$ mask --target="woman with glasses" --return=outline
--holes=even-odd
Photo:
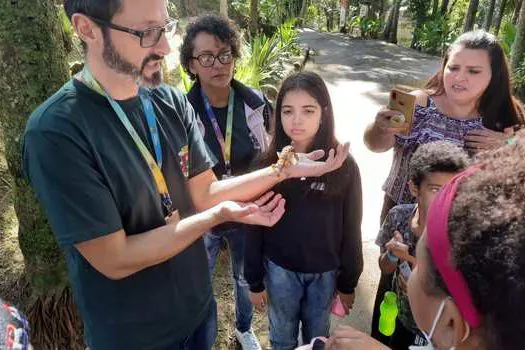
[[[198,18],[187,29],[180,52],[181,63],[195,83],[187,95],[199,119],[205,142],[217,162],[213,169],[218,178],[227,178],[239,175],[247,172],[254,158],[268,147],[268,137],[269,121],[272,110],[270,104],[261,92],[248,87],[233,78],[235,60],[239,57],[239,35],[235,27],[224,18],[214,15],[206,15]],[[249,297],[249,290],[243,275],[245,233],[239,224],[225,224],[216,227],[204,237],[209,257],[209,267],[213,272],[221,243],[226,240],[230,249],[236,301],[236,336],[243,349],[261,349],[258,341],[251,328],[253,309]]]

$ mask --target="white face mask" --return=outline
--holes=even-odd
[[[415,345],[409,346],[409,350],[434,350],[436,349],[431,340],[433,336],[438,323],[443,313],[445,306],[446,301],[450,299],[447,296],[441,303],[436,316],[435,317],[429,334],[422,330],[422,332],[425,337],[427,341],[427,345],[419,346],[420,345]]]

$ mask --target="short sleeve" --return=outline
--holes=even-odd
[[[215,164],[214,158],[211,156],[205,143],[201,132],[195,112],[191,104],[188,100],[187,97],[177,90],[171,89],[174,100],[178,101],[181,109],[180,114],[185,126],[188,138],[189,158],[190,169],[189,174],[190,178],[195,176],[207,170],[212,168]]]
[[[30,183],[46,213],[47,217],[60,245],[66,247],[106,235],[122,229],[121,218],[115,201],[101,172],[97,167],[86,144],[79,135],[74,136],[73,128],[68,129],[68,133],[57,131],[44,131],[38,128],[34,128],[27,131],[24,137],[23,152],[23,158],[24,170]]]
[[[395,221],[395,212],[391,209],[388,213],[383,222],[381,226],[375,242],[383,251],[384,246],[392,239],[396,224]]]

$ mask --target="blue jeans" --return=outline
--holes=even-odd
[[[336,270],[322,273],[304,273],[289,271],[266,259],[266,276],[265,281],[269,305],[270,340],[273,350],[287,350],[296,348],[300,321],[302,326],[303,343],[308,343],[315,337],[329,335],[331,306],[335,291],[336,283]]]
[[[197,328],[194,332],[183,339],[168,347],[167,350],[211,350],[215,342],[217,334],[217,305],[214,297],[210,305],[209,314]]]
[[[212,275],[214,270],[218,253],[219,253],[221,242],[224,238],[228,242],[231,258],[233,276],[233,280],[235,288],[236,318],[236,328],[241,332],[245,332],[250,329],[253,315],[253,308],[249,296],[249,288],[243,274],[244,270],[244,258],[245,232],[240,229],[237,228],[216,233],[207,233],[204,237],[204,242],[208,252],[209,262],[209,267]]]

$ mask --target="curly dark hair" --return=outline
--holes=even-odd
[[[234,58],[236,59],[240,57],[240,42],[239,33],[235,24],[224,17],[212,14],[206,14],[198,17],[194,23],[188,25],[184,39],[180,49],[180,57],[181,65],[193,80],[197,78],[189,69],[191,60],[192,60],[194,48],[194,41],[199,33],[204,32],[214,36],[222,42],[231,46],[231,51]]]
[[[458,146],[449,142],[443,141],[438,141],[420,145],[410,160],[409,169],[409,178],[418,188],[429,173],[438,172],[453,173],[461,171],[468,167],[470,161],[466,152]]]
[[[525,334],[525,320],[523,313],[525,306],[525,134],[521,133],[514,143],[480,156],[476,164],[482,170],[463,180],[459,186],[449,217],[448,229],[452,250],[452,264],[461,271],[467,283],[475,305],[483,318],[481,330],[486,349],[500,349],[513,350],[523,349],[523,334]],[[430,267],[425,289],[433,294],[449,293],[430,258]]]

